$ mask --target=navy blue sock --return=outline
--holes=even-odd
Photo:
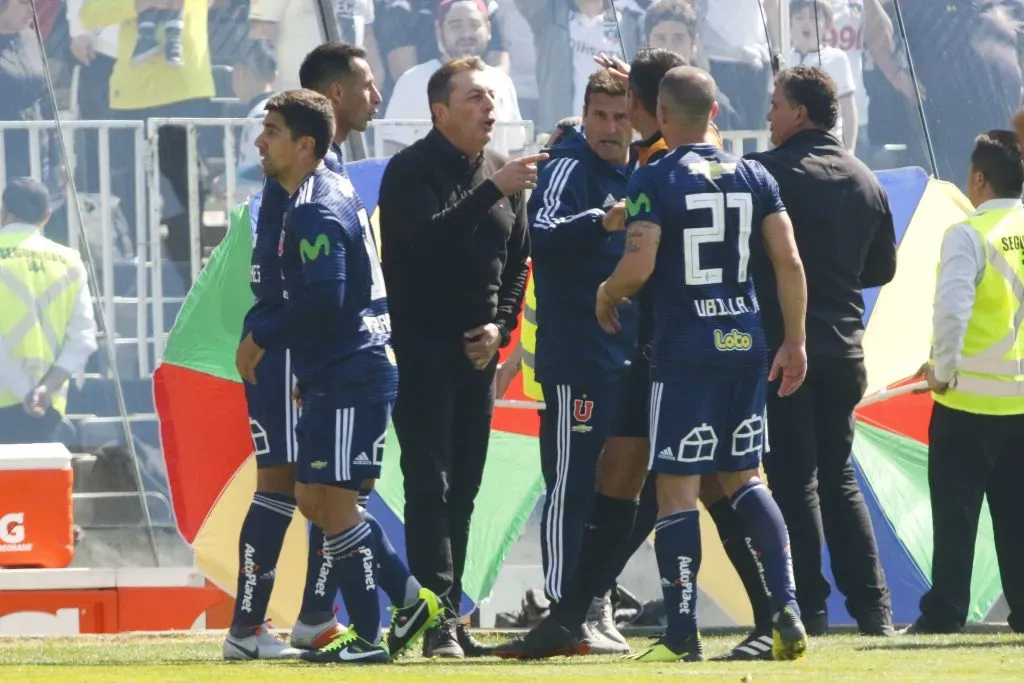
[[[773,615],[788,604],[800,614],[796,603],[794,578],[788,533],[782,514],[766,486],[760,482],[752,482],[738,490],[730,498],[731,505],[741,517],[754,547],[760,554],[760,558],[770,596]]]
[[[764,580],[764,572],[757,554],[750,545],[750,541],[742,518],[732,507],[729,500],[724,497],[706,506],[714,521],[726,553],[743,584],[752,608],[756,630],[762,633],[770,633],[772,613],[770,595]]]
[[[237,583],[232,632],[237,637],[247,637],[265,620],[276,573],[276,567],[286,533],[294,512],[296,502],[294,497],[271,493],[256,492],[242,526],[239,541],[239,573]]]
[[[357,504],[361,507],[365,509],[367,508],[370,497],[372,493],[372,489],[359,489],[357,497]]]
[[[306,581],[298,621],[308,625],[319,625],[330,621],[334,616],[334,602],[337,592],[338,580],[336,574],[336,564],[324,550],[324,535],[321,529],[312,524],[308,541],[309,546]]]
[[[326,537],[324,548],[337,566],[337,578],[350,620],[350,625],[361,638],[371,643],[377,643],[380,639],[380,607],[377,591],[377,554],[372,529],[364,520],[355,526],[335,535]]]
[[[377,553],[377,566],[380,585],[394,606],[399,607],[405,607],[417,601],[421,585],[410,573],[394,549],[379,523],[369,512],[364,509],[363,518],[370,527],[375,541]]]
[[[697,576],[701,561],[701,549],[699,512],[695,509],[673,513],[659,520],[655,526],[655,548],[666,609],[667,623],[666,635],[671,641],[678,642],[697,635],[696,607],[697,603]]]

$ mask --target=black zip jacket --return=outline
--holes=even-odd
[[[379,197],[383,271],[387,288],[393,340],[396,350],[427,345],[461,343],[463,332],[493,322],[508,332],[515,330],[524,295],[530,246],[524,194],[504,197],[489,177],[507,163],[506,158],[487,149],[476,160],[470,160],[434,128],[427,136],[392,156],[384,172]]]
[[[862,346],[864,305],[862,288],[880,287],[893,279],[896,268],[896,245],[893,218],[885,191],[869,168],[845,150],[837,139],[826,131],[808,130],[797,134],[776,149],[746,156],[762,163],[778,182],[782,198],[793,224],[795,237],[806,275],[808,295],[808,307],[806,321],[807,351],[809,356],[863,358]],[[773,269],[762,246],[752,244],[752,269],[769,347],[777,349],[785,335]]]

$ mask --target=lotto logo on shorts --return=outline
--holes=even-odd
[[[721,351],[746,351],[751,349],[752,345],[752,336],[734,329],[726,333],[721,330],[714,330],[714,339],[716,348]]]

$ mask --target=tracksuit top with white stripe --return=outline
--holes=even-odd
[[[532,192],[528,208],[537,311],[536,376],[539,382],[569,384],[604,379],[629,366],[637,335],[637,311],[635,303],[618,309],[623,330],[614,335],[607,334],[599,326],[594,313],[596,289],[614,270],[624,251],[625,231],[606,233],[601,222],[606,210],[625,196],[628,180],[625,167],[616,167],[597,156],[580,133],[572,132],[547,151],[550,157],[540,169],[537,189]]]

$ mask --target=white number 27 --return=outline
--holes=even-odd
[[[726,235],[726,209],[738,209],[739,236],[738,241],[739,261],[737,271],[737,282],[746,282],[750,252],[749,240],[752,228],[753,210],[753,202],[750,193],[702,193],[686,196],[686,206],[688,211],[701,210],[711,210],[712,223],[710,227],[689,228],[683,230],[684,246],[685,283],[689,286],[719,284],[723,282],[723,268],[702,268],[700,262],[700,245],[711,244],[724,242]]]

